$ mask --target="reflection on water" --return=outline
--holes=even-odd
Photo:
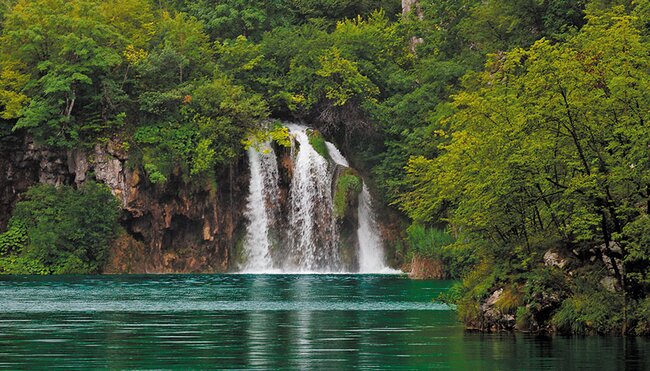
[[[397,276],[293,275],[178,275],[167,276],[0,277],[0,368],[14,369],[19,368],[213,368],[246,369],[292,368],[309,369],[401,367],[405,368],[488,369],[587,369],[650,369],[650,340],[641,338],[601,337],[546,337],[518,334],[466,334],[456,320],[454,311],[430,300],[449,287],[449,281],[413,281]]]

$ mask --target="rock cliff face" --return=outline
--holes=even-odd
[[[121,224],[126,232],[112,247],[109,261],[105,271],[111,273],[213,272],[228,270],[238,230],[243,227],[243,212],[247,183],[247,172],[236,170],[246,164],[240,163],[218,174],[216,184],[190,185],[184,183],[180,173],[172,174],[164,185],[151,184],[138,168],[129,164],[127,153],[113,142],[97,146],[91,150],[53,150],[36,145],[29,138],[22,136],[8,142],[2,142],[0,149],[0,229],[4,229],[15,204],[29,187],[38,183],[79,185],[91,178],[107,184],[120,201],[123,209]]]
[[[89,179],[106,184],[121,203],[121,222],[124,232],[110,248],[108,261],[104,269],[104,273],[159,273],[224,272],[238,269],[248,221],[245,214],[249,189],[250,174],[248,161],[244,155],[232,167],[223,169],[218,173],[214,182],[186,183],[179,169],[169,176],[164,184],[152,184],[135,161],[130,160],[127,151],[117,142],[108,141],[91,149],[58,150],[35,144],[28,136],[13,135],[9,138],[0,138],[0,232],[5,229],[15,204],[30,187],[37,184],[65,185],[80,186]],[[281,228],[272,237],[277,247],[271,252],[278,261],[294,255],[288,235],[282,232],[289,229],[291,210],[290,191],[296,164],[291,149],[277,147],[279,175],[276,215],[272,217]],[[341,246],[340,263],[346,271],[354,271],[359,264],[356,257],[359,246],[357,239],[359,195],[355,193],[345,197],[345,212],[336,219]],[[332,212],[321,212],[315,221],[314,238],[318,246],[332,244],[333,231],[324,227],[331,224]],[[399,236],[397,224],[379,223],[383,240],[392,247]],[[331,191],[336,194],[336,182],[343,168],[337,165]],[[327,205],[318,203],[318,208],[332,207]],[[389,257],[394,258],[389,247]]]

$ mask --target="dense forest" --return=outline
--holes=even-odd
[[[182,174],[184,183],[220,186],[219,171],[241,158],[250,135],[266,136],[271,120],[307,121],[343,149],[356,166],[369,174],[381,202],[406,221],[403,243],[392,247],[405,260],[418,256],[440,260],[449,276],[462,281],[443,300],[454,302],[465,325],[485,330],[512,329],[574,333],[650,334],[650,0],[427,0],[398,2],[393,0],[160,1],[136,0],[3,0],[0,5],[0,147],[27,135],[40,145],[61,149],[88,148],[111,141],[128,153],[131,166],[141,168],[151,183],[165,183],[173,172]],[[100,272],[106,257],[105,247],[119,234],[119,207],[103,184],[90,181],[80,188],[37,185],[21,196],[5,233],[0,236],[0,273],[63,273]]]

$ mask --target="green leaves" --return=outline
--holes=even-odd
[[[18,203],[10,223],[10,229],[0,237],[0,255],[6,255],[0,262],[0,272],[17,274],[80,273],[95,273],[100,271],[106,261],[108,247],[119,231],[118,219],[120,210],[117,201],[106,186],[87,181],[78,191],[66,186],[57,187],[46,185],[39,185],[32,188],[26,193],[26,199]]]
[[[242,87],[234,84],[227,77],[216,77],[215,79],[197,86],[186,95],[182,107],[177,114],[178,121],[170,121],[142,126],[137,129],[134,138],[141,148],[145,170],[152,182],[165,182],[175,168],[181,169],[181,173],[186,181],[208,175],[212,176],[216,167],[226,165],[235,158],[243,148],[242,142],[250,131],[256,128],[268,115],[267,105],[259,95],[250,93]],[[148,94],[153,100],[156,95]]]
[[[6,232],[0,234],[0,256],[6,255],[20,251],[28,242],[28,235],[24,224],[17,220],[13,220]]]
[[[103,111],[105,121],[112,121],[111,109],[102,103],[105,97],[94,97],[105,79],[122,61],[119,41],[124,40],[104,18],[98,1],[84,0],[69,2],[55,0],[19,1],[7,15],[2,35],[2,59],[7,67],[13,66],[11,70],[6,69],[5,78],[10,85],[3,115],[7,117],[18,117],[15,129],[25,128],[40,141],[57,146],[72,147],[86,132],[78,129],[87,118],[94,115],[96,111]],[[17,76],[28,76],[29,80],[17,80]],[[92,140],[94,134],[85,140]],[[20,71],[19,75],[12,71]]]
[[[379,94],[379,89],[371,83],[368,78],[360,74],[355,63],[341,57],[340,51],[335,46],[319,57],[320,64],[320,68],[314,72],[316,75],[324,78],[324,89],[325,97],[333,102],[333,106],[344,106],[351,99],[358,97],[369,99]]]
[[[529,253],[548,247],[543,241],[557,241],[557,248],[586,249],[600,246],[623,256],[627,268],[625,276],[618,276],[620,282],[627,282],[630,294],[647,292],[647,268],[641,235],[647,218],[649,160],[648,151],[650,95],[639,90],[650,82],[649,44],[642,39],[631,17],[620,7],[589,13],[588,22],[580,32],[560,44],[541,39],[528,48],[493,55],[482,72],[467,75],[464,80],[465,89],[454,96],[455,113],[449,116],[451,140],[439,147],[443,154],[435,158],[412,157],[406,169],[408,191],[401,196],[400,206],[414,220],[428,224],[445,219],[468,242],[496,260],[512,259],[512,267],[530,267]],[[614,251],[612,240],[621,243],[621,252]],[[489,248],[484,247],[484,241],[492,241]]]

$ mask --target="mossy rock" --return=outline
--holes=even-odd
[[[341,219],[345,217],[348,207],[352,200],[356,200],[362,189],[362,180],[360,176],[355,173],[353,169],[346,168],[341,172],[336,181],[336,185],[333,203],[334,203],[334,213],[337,219]]]
[[[307,132],[308,139],[310,144],[314,149],[319,154],[326,159],[331,159],[325,140],[322,135],[318,130],[313,129],[309,129]]]

